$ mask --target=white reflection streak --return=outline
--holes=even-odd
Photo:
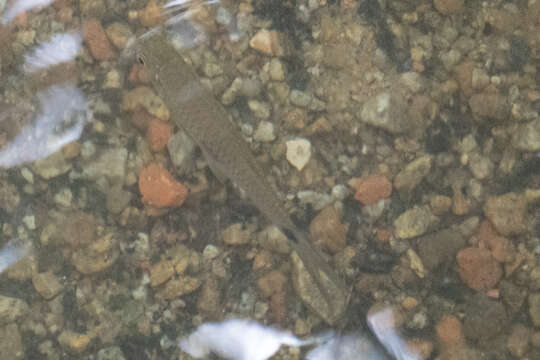
[[[12,239],[0,250],[0,274],[8,268],[16,263],[30,253],[30,247],[22,244],[17,241]]]
[[[282,345],[297,346],[302,346],[311,344],[317,341],[313,339],[307,340],[302,340],[287,332],[264,326],[252,321],[236,319],[225,321],[221,323],[207,323],[199,326],[196,331],[186,338],[182,339],[179,344],[182,350],[195,358],[200,359],[205,357],[212,353],[216,354],[224,358],[234,360],[265,360],[272,356]]]
[[[41,159],[55,152],[65,145],[79,138],[84,126],[85,99],[80,89],[71,84],[54,85],[38,93],[38,97],[42,110],[41,114],[37,116],[33,124],[26,126],[19,135],[4,147],[0,153],[0,167],[9,167]]]
[[[382,310],[368,315],[367,320],[369,326],[375,335],[388,352],[397,360],[421,360],[420,354],[416,354],[411,351],[393,326],[394,320],[394,316],[392,308],[386,308]]]
[[[31,55],[26,55],[24,68],[27,73],[31,73],[43,68],[45,68],[74,59],[80,50],[82,43],[82,38],[80,34],[63,33],[54,35],[48,42],[42,44],[35,49]]]
[[[45,7],[51,4],[55,0],[15,0],[7,9],[2,17],[1,24],[5,25],[11,22],[15,17],[24,12],[36,8],[40,8]]]

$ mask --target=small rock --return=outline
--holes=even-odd
[[[271,113],[271,109],[269,104],[267,103],[255,100],[249,100],[248,102],[248,106],[255,117],[261,119],[267,119],[270,117]]]
[[[342,223],[338,212],[334,206],[328,206],[321,211],[313,220],[310,225],[310,232],[315,242],[321,245],[332,253],[337,253],[342,251],[346,245],[346,238],[349,226]]]
[[[434,195],[430,200],[430,205],[432,212],[436,215],[441,215],[449,211],[449,210],[452,205],[452,200],[450,197],[442,195]]]
[[[459,13],[463,11],[464,5],[464,0],[435,0],[434,3],[435,8],[442,14],[445,15],[449,15]]]
[[[521,194],[513,193],[508,193],[500,196],[490,196],[485,203],[483,210],[485,215],[491,222],[497,231],[505,236],[509,235],[522,233],[528,229],[527,204],[526,197]]]
[[[79,5],[80,11],[83,17],[93,17],[100,18],[104,16],[107,10],[107,7],[103,0],[80,0]]]
[[[509,108],[506,97],[500,94],[486,93],[479,93],[471,96],[469,100],[469,105],[473,114],[474,114],[476,119],[481,120],[485,120],[482,118],[492,118],[498,120],[505,120],[509,113]]]
[[[511,354],[518,358],[523,358],[526,353],[528,349],[530,337],[530,330],[525,326],[521,324],[517,324],[513,326],[509,336],[507,340],[507,347]]]
[[[475,178],[480,180],[485,179],[491,177],[494,169],[494,165],[492,161],[487,157],[480,154],[480,153],[475,152],[469,155],[469,167]]]
[[[467,302],[465,312],[463,328],[465,336],[469,339],[473,341],[493,339],[502,332],[506,331],[509,321],[504,306],[499,302],[490,299],[483,294],[478,294]]]
[[[284,81],[285,79],[285,69],[283,64],[279,58],[272,58],[270,61],[268,70],[270,77],[271,80],[276,81]]]
[[[516,313],[520,312],[525,301],[527,297],[527,291],[525,288],[515,285],[514,283],[507,280],[502,280],[497,288],[500,290],[500,295],[503,301],[506,305],[510,313]]]
[[[400,133],[406,131],[410,126],[407,115],[407,105],[402,96],[397,95],[386,92],[382,92],[366,101],[360,115],[360,120],[368,124],[388,131],[392,133]]]
[[[276,137],[274,133],[274,124],[268,121],[261,121],[256,129],[253,137],[255,141],[262,142],[272,142]]]
[[[540,293],[534,293],[529,295],[528,300],[529,310],[529,314],[533,323],[535,327],[540,327]]]
[[[422,206],[420,207],[416,206],[412,209],[408,210],[399,216],[394,222],[395,232],[396,236],[402,239],[417,237],[426,233],[430,225],[435,221],[435,217],[431,213],[427,206]]]
[[[270,297],[275,294],[283,292],[288,281],[285,275],[281,272],[277,270],[274,270],[260,278],[257,282],[258,287],[264,297]]]
[[[465,238],[461,235],[457,229],[450,228],[426,235],[417,240],[418,253],[425,267],[429,270],[434,270],[442,264],[451,263],[454,259],[457,253],[466,243]]]
[[[290,96],[290,100],[292,104],[302,108],[307,108],[311,103],[313,99],[313,97],[309,93],[295,89],[291,91]]]
[[[242,224],[238,223],[237,224],[233,224],[224,230],[222,235],[224,243],[228,245],[244,245],[249,243],[251,239],[252,233],[251,229],[246,229]]]
[[[21,335],[17,324],[8,324],[8,325],[0,327],[0,349],[2,349],[2,356],[4,359],[17,360],[21,360],[26,358]]]
[[[72,256],[72,263],[79,272],[83,274],[93,274],[104,270],[112,266],[118,257],[118,252],[115,238],[112,234],[108,234],[92,243],[88,246],[77,251]]]
[[[197,303],[197,309],[204,312],[209,313],[214,313],[222,309],[220,308],[221,298],[221,292],[218,280],[215,276],[209,276],[203,283]]]
[[[59,343],[73,351],[80,352],[84,351],[87,347],[90,342],[90,337],[86,334],[81,334],[70,331],[65,330],[59,335],[58,340]]]
[[[126,148],[110,148],[103,151],[97,158],[90,161],[83,167],[83,177],[87,179],[94,180],[104,177],[108,179],[113,183],[119,184],[123,183],[126,175],[126,166],[128,155]]]
[[[116,56],[115,52],[107,37],[106,33],[98,19],[89,19],[83,22],[83,36],[90,52],[93,58],[99,61],[111,60]]]
[[[144,86],[140,86],[128,92],[124,93],[121,106],[124,111],[136,111],[139,106],[143,107],[147,112],[161,120],[165,121],[169,120],[170,115],[167,108],[161,99],[153,92],[151,88]]]
[[[32,168],[34,172],[43,178],[48,180],[63,174],[67,173],[72,167],[71,163],[67,162],[63,155],[62,151],[58,151],[54,153],[43,159],[41,159],[33,163]]]
[[[446,315],[437,323],[436,327],[436,331],[439,341],[443,347],[447,348],[460,347],[465,344],[465,337],[463,333],[462,325],[459,319],[454,316],[450,315]]]
[[[0,295],[0,324],[7,324],[15,321],[28,313],[29,307],[26,302],[20,299],[6,296]]]
[[[540,150],[540,117],[534,120],[524,124],[520,124],[517,129],[512,138],[512,144],[516,149],[526,151],[535,151]]]
[[[508,239],[497,234],[494,230],[490,222],[484,220],[480,225],[480,226],[476,235],[479,241],[487,246],[491,251],[492,255],[497,261],[502,262],[512,262],[515,258],[515,250],[512,245],[512,244]]]
[[[176,181],[167,170],[162,165],[153,163],[143,169],[139,175],[139,190],[142,196],[142,202],[148,205],[160,208],[163,207],[176,207],[181,205],[184,201],[187,195],[187,188],[181,183]]]
[[[139,13],[139,20],[142,25],[148,27],[154,27],[158,25],[162,22],[162,17],[161,6],[157,5],[155,1],[149,0],[145,8],[142,9]]]
[[[250,39],[249,43],[250,47],[267,55],[274,56],[281,56],[285,55],[285,48],[283,47],[281,34],[275,30],[271,30],[261,29]]]
[[[355,185],[356,191],[354,196],[355,200],[360,201],[364,205],[372,205],[378,202],[383,199],[389,198],[392,192],[392,184],[385,175],[371,175],[364,178],[358,179],[358,182],[355,181]]]
[[[182,276],[177,279],[173,279],[168,281],[165,286],[161,294],[165,300],[171,300],[193,292],[198,289],[201,285],[201,281],[197,278],[189,276]]]
[[[123,50],[127,44],[129,40],[133,35],[131,30],[127,24],[116,22],[106,27],[106,33],[108,37],[115,47],[120,50]]]
[[[432,159],[432,155],[426,155],[414,160],[410,163],[402,170],[397,174],[394,180],[394,187],[399,191],[404,190],[409,192],[413,190],[420,182],[423,178],[429,174],[431,167]]]
[[[150,286],[155,287],[161,285],[168,281],[175,273],[174,265],[172,261],[167,260],[163,260],[152,266],[150,270]]]
[[[117,184],[108,189],[106,193],[106,204],[107,210],[113,214],[120,214],[129,204],[133,198],[133,194],[129,191],[124,191],[121,184]]]
[[[501,266],[493,257],[488,249],[469,247],[459,251],[456,257],[457,259],[459,275],[464,282],[471,288],[477,291],[486,291],[494,287],[499,282],[502,277],[503,273]]]
[[[258,238],[259,244],[265,249],[275,252],[283,254],[288,254],[290,251],[289,240],[277,226],[272,225],[267,227],[259,233]]]
[[[150,145],[151,151],[158,152],[162,150],[167,146],[173,130],[172,125],[169,123],[156,118],[152,118],[148,124],[146,135],[148,141]]]
[[[469,95],[473,92],[472,85],[472,75],[475,68],[475,63],[468,61],[462,63],[455,67],[455,71],[458,82],[463,93]]]
[[[36,290],[44,299],[49,300],[53,298],[61,292],[63,288],[63,286],[56,275],[49,271],[42,273],[37,273],[33,274],[32,278],[32,282]]]
[[[302,138],[295,138],[286,142],[287,151],[286,149],[286,157],[289,162],[299,171],[303,169],[310,159],[311,155],[311,144],[309,140]]]
[[[125,360],[124,354],[123,353],[120,347],[116,346],[111,346],[99,350],[97,354],[97,360]]]

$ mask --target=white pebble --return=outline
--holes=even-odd
[[[297,139],[290,140],[286,142],[287,151],[286,152],[286,158],[294,167],[300,171],[303,169],[310,159],[311,155],[311,143],[307,139],[301,138],[295,138]]]

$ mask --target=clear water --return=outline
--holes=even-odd
[[[238,359],[288,359],[540,359],[540,237],[539,232],[540,152],[540,2],[534,0],[513,2],[495,1],[258,0],[210,2],[126,0],[0,0],[0,352],[2,359],[183,359],[222,356]],[[202,153],[153,89],[136,50],[141,40],[163,31],[230,115],[230,123],[246,141],[298,227],[310,231],[313,239],[351,291],[345,316],[329,324],[323,320],[325,311],[299,283],[306,272],[290,259],[287,240],[235,186],[210,170]],[[229,327],[234,318],[250,320],[249,326]],[[191,336],[197,337],[196,348],[183,346]],[[187,89],[181,96],[204,102]],[[161,175],[145,176],[153,165]],[[140,181],[153,178],[145,188]]]

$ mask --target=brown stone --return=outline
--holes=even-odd
[[[463,11],[464,5],[464,0],[434,0],[434,5],[437,10],[438,11],[442,14],[445,15],[449,15],[458,13]]]
[[[346,245],[346,237],[349,225],[343,224],[337,211],[334,206],[328,206],[319,213],[313,220],[310,226],[310,232],[314,240],[333,253],[337,253],[343,250]]]
[[[83,35],[86,43],[91,54],[93,58],[97,60],[102,61],[113,59],[116,55],[114,50],[100,22],[96,19],[90,19],[83,22]]]
[[[355,200],[359,201],[365,205],[372,205],[376,203],[382,199],[387,198],[391,195],[392,189],[392,184],[385,175],[372,175],[361,179],[356,189],[355,196]]]
[[[489,250],[480,248],[469,247],[458,252],[457,257],[458,269],[461,279],[471,288],[477,291],[486,291],[494,287],[499,281],[503,274],[500,264],[494,259]]]

